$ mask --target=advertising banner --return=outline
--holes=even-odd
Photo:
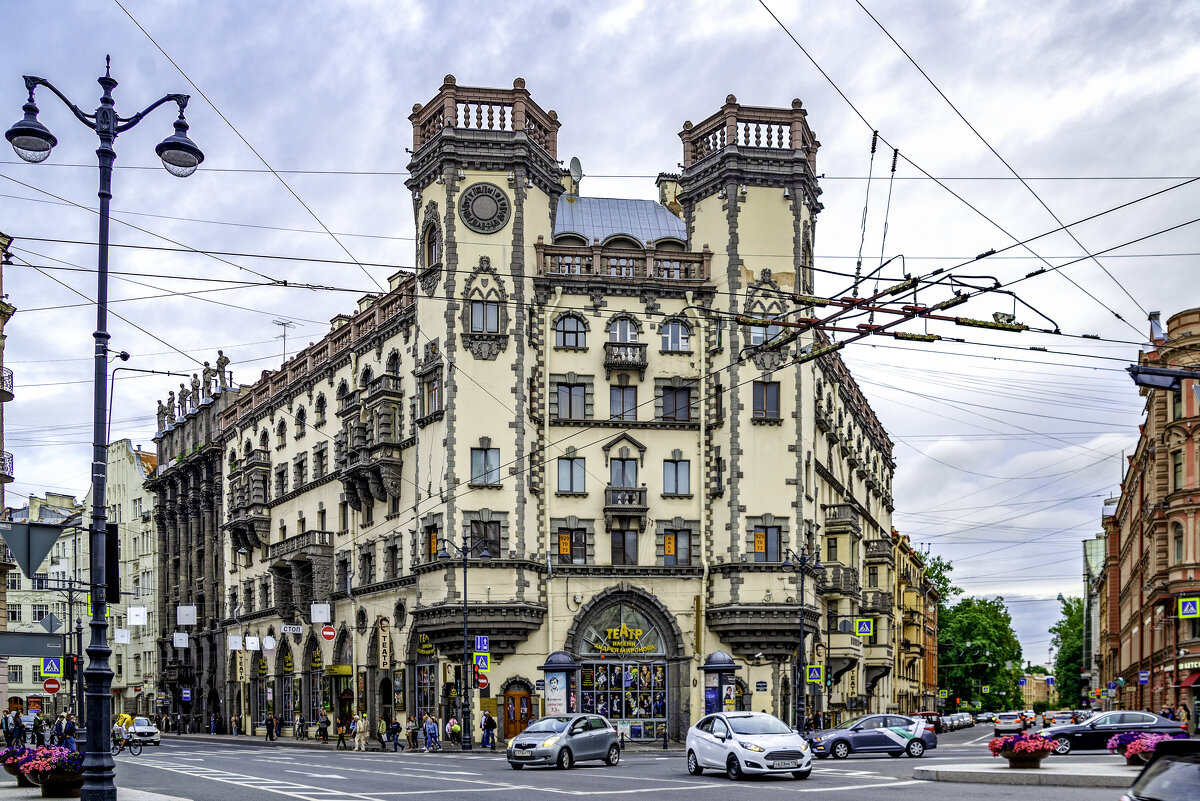
[[[545,702],[547,715],[562,715],[567,713],[567,677],[565,672],[547,672],[546,677],[546,683]]]

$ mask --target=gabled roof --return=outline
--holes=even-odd
[[[660,204],[649,200],[581,197],[576,195],[561,195],[558,201],[554,232],[555,236],[572,233],[583,236],[589,244],[596,239],[602,242],[614,235],[627,235],[642,245],[666,238],[676,239],[685,242],[687,238],[685,223]]]

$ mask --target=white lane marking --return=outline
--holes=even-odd
[[[835,792],[862,789],[886,789],[903,785],[922,784],[925,780],[907,780],[903,781],[898,781],[884,785],[876,784],[864,785],[841,785],[832,787],[796,788],[779,788],[782,789],[788,789],[794,792],[812,793],[813,792]]]
[[[329,790],[325,788],[252,776],[185,764],[177,764],[161,760],[151,759],[140,761],[143,765],[193,777],[277,794],[306,801],[335,801],[329,797]],[[376,796],[343,791],[337,793],[338,801],[380,801]]]
[[[343,780],[347,777],[332,774],[318,773],[285,769],[285,772],[317,778],[328,779],[336,779]]]

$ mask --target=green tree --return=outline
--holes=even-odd
[[[1081,672],[1083,661],[1083,650],[1084,608],[1083,599],[1079,597],[1072,597],[1061,600],[1061,617],[1049,630],[1052,636],[1052,645],[1057,651],[1055,659],[1055,688],[1061,705],[1072,706],[1079,704],[1084,684]]]
[[[1022,650],[1013,628],[1010,614],[1002,599],[965,598],[942,612],[939,621],[939,688],[948,690],[947,708],[964,708],[980,701],[982,710],[997,711],[1020,708],[1023,704],[1019,683],[1022,672]]]
[[[955,585],[950,578],[953,568],[952,564],[938,555],[926,555],[924,575],[936,590],[939,596],[939,611],[947,609],[950,605],[953,598],[962,594],[962,588]]]
[[[1045,667],[1041,665],[1031,665],[1025,668],[1025,673],[1028,675],[1039,675],[1044,676],[1049,675],[1049,670]]]

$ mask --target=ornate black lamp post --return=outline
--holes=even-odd
[[[824,570],[817,553],[809,553],[807,547],[803,547],[799,555],[789,548],[785,550],[784,568],[798,570],[800,578],[800,591],[799,596],[801,628],[800,662],[798,674],[804,681],[797,682],[797,693],[799,700],[797,730],[803,737],[806,728],[807,674],[804,639],[806,602],[805,585],[806,574],[811,570],[815,574]]]
[[[112,672],[108,661],[111,651],[106,641],[105,598],[106,477],[107,357],[108,352],[107,307],[109,224],[112,170],[116,155],[113,146],[116,136],[134,127],[149,113],[166,102],[175,102],[179,110],[174,133],[154,148],[169,173],[182,178],[192,174],[203,160],[203,154],[187,136],[188,125],[183,114],[190,96],[170,93],[128,119],[117,115],[112,90],[118,85],[106,65],[106,74],[97,80],[104,91],[94,115],[83,112],[45,78],[23,75],[29,98],[23,108],[25,116],[4,134],[20,158],[35,164],[47,159],[57,140],[37,119],[38,109],[33,98],[36,87],[44,86],[61,100],[81,122],[96,132],[101,142],[96,152],[100,170],[99,198],[100,202],[98,255],[97,325],[95,330],[92,492],[92,518],[90,531],[91,639],[86,651],[89,661],[84,673],[86,688],[86,753],[83,765],[84,781],[81,796],[86,801],[113,801],[117,798],[109,740]]]
[[[486,537],[482,537],[473,544],[467,543],[464,537],[464,547],[443,538],[436,556],[440,560],[449,560],[452,556],[447,550],[447,546],[462,558],[463,581],[463,648],[462,691],[460,695],[462,707],[462,750],[471,750],[473,743],[473,733],[471,721],[471,703],[473,676],[472,644],[469,638],[467,597],[468,559],[472,553],[478,550],[478,558],[490,559]]]

